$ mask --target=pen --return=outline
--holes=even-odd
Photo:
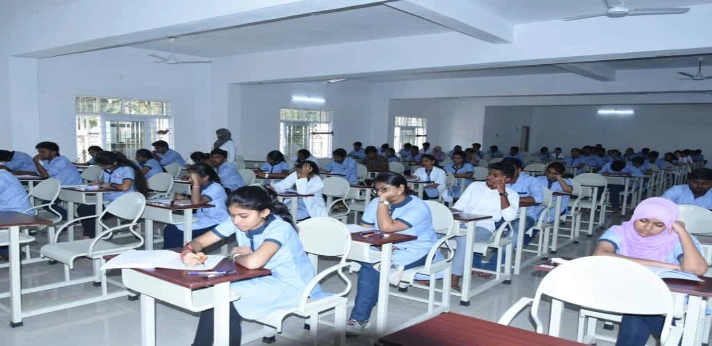
[[[185,245],[192,253],[197,254],[197,253],[192,247],[190,244],[190,242],[185,242]],[[205,266],[204,262],[207,260],[207,256],[204,255],[201,259],[201,265]]]
[[[185,275],[194,276],[207,276],[209,277],[214,276],[218,276],[230,274],[235,272],[235,270],[225,270],[223,271],[205,271],[189,272],[185,272]]]

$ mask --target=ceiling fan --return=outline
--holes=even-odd
[[[683,72],[679,72],[677,73],[681,75],[686,77],[688,78],[680,78],[682,79],[698,81],[702,80],[711,79],[712,79],[712,76],[704,76],[701,71],[704,58],[705,57],[699,57],[698,60],[698,70],[696,74],[694,75],[687,73]]]
[[[610,18],[620,18],[628,16],[653,15],[683,14],[689,11],[691,9],[682,7],[676,8],[640,8],[632,9],[626,6],[622,0],[605,0],[608,10],[600,13],[577,16],[563,19],[565,21],[577,20],[589,18],[606,16]]]
[[[329,84],[333,84],[345,81],[348,79],[346,78],[335,78],[337,79],[332,79],[326,80],[321,82],[321,84],[327,85]]]
[[[169,37],[170,45],[170,53],[169,57],[165,57],[154,54],[147,54],[154,58],[158,59],[158,61],[154,61],[154,63],[162,63],[174,65],[181,64],[192,64],[211,63],[211,61],[183,61],[177,59],[174,53],[174,45],[177,37]]]

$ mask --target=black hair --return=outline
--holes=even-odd
[[[491,147],[490,145],[490,150],[494,150],[492,151],[498,150],[498,146],[496,145],[492,145]]]
[[[671,152],[666,152],[664,155],[664,157],[668,157],[668,156],[672,159],[674,159],[675,155]]]
[[[577,148],[571,148],[570,152],[573,152],[571,153],[575,152],[575,151],[580,153],[581,151],[581,149]]]
[[[319,173],[319,168],[317,164],[317,163],[314,162],[309,160],[305,160],[305,161],[298,163],[295,166],[295,168],[300,168],[305,165],[309,165],[312,169],[311,176],[318,175]]]
[[[103,152],[104,151],[101,147],[97,146],[90,146],[87,148],[87,152],[89,152],[93,151],[97,153],[99,152]]]
[[[470,153],[474,153],[474,149],[470,148],[466,148],[464,151],[465,154]]]
[[[555,147],[554,151],[555,150],[557,150],[561,151],[563,150],[559,147]]]
[[[632,159],[632,162],[639,163],[644,163],[644,158],[639,156],[637,156]]]
[[[60,150],[59,146],[55,143],[53,142],[46,141],[38,143],[35,147],[35,149],[45,149],[51,151],[56,151],[58,156],[59,154],[60,156]]]
[[[641,151],[641,152],[646,153],[650,151],[650,148],[644,147],[646,148],[642,148]]]
[[[523,168],[521,160],[511,157],[508,157],[499,162],[506,164],[514,166],[517,169],[521,169]]]
[[[276,163],[278,163],[285,162],[285,158],[283,154],[278,150],[271,150],[267,155],[268,159],[269,158]]]
[[[150,191],[146,178],[139,167],[134,162],[130,160],[122,153],[114,151],[103,151],[98,153],[94,157],[94,162],[98,165],[112,165],[115,163],[121,167],[131,167],[134,171],[134,178],[133,182],[135,190],[141,193],[146,197]]]
[[[195,164],[200,163],[209,158],[209,155],[206,153],[199,151],[197,151],[190,154],[190,158]]]
[[[241,208],[260,212],[266,209],[272,213],[280,217],[291,225],[296,229],[296,226],[287,206],[279,200],[277,193],[267,188],[260,186],[242,186],[231,193],[228,197],[226,204],[228,208],[233,205],[237,205]]]
[[[14,155],[14,152],[12,151],[4,150],[0,150],[0,161],[5,161],[3,162],[11,161]]]
[[[547,152],[547,154],[549,150],[548,147],[544,146],[546,147],[542,147],[540,150],[540,154],[542,152]]]
[[[620,160],[615,160],[617,161],[612,162],[610,167],[611,167],[612,170],[618,172],[625,168],[626,164],[624,161]]]
[[[409,188],[407,180],[402,174],[395,172],[380,172],[374,179],[374,187],[376,182],[380,182],[397,188],[402,185],[404,188],[405,193],[411,195],[416,194]]]
[[[418,146],[412,145],[410,148],[411,152],[413,149],[418,150],[419,148]]]
[[[345,158],[347,155],[347,154],[346,150],[342,148],[338,148],[332,152],[332,156],[337,156]]]
[[[356,146],[360,146],[358,147],[362,146],[362,143],[358,141],[356,142],[354,142],[353,145]]]
[[[520,150],[518,146],[513,146],[509,149],[512,150],[516,150],[518,153],[519,151]]]
[[[411,144],[410,143],[406,143],[402,146],[405,148],[410,148],[411,146]]]
[[[489,165],[489,169],[492,170],[496,170],[500,171],[503,175],[511,179],[513,179],[514,178],[515,170],[513,165],[504,163],[502,162],[497,162],[499,163],[494,163]]]
[[[210,180],[215,182],[220,183],[220,178],[216,171],[209,165],[204,163],[196,163],[196,164],[189,166],[187,169],[189,173],[194,173],[198,174],[201,178],[207,176],[208,176]]]
[[[387,143],[385,143],[381,145],[381,149],[386,149],[390,148],[389,144]]]
[[[656,151],[652,151],[648,152],[648,157],[657,157],[655,158],[659,157],[660,153]]]
[[[462,146],[460,145],[455,145],[453,149],[456,149],[461,151],[462,150]],[[458,148],[460,149],[457,149]]]
[[[217,148],[216,148],[211,151],[210,155],[220,155],[224,158],[227,158],[228,156],[228,155],[227,151]]]
[[[163,140],[159,140],[152,143],[153,148],[154,147],[163,147],[168,148],[169,146],[167,142]]]
[[[551,162],[547,167],[547,169],[552,169],[561,174],[565,173],[565,165],[560,162]]]
[[[386,149],[386,154],[388,155],[389,153],[393,153],[394,156],[395,154],[395,150],[394,148],[390,148],[390,147]]]
[[[481,144],[479,143],[472,143],[472,147],[476,146],[481,147]]]
[[[309,150],[305,149],[301,149],[297,151],[298,156],[300,154],[307,158],[311,157],[311,154]]]
[[[421,145],[424,146],[428,146],[429,148],[430,144],[429,142],[425,142]]]
[[[144,158],[149,159],[153,158],[153,156],[151,152],[149,150],[145,149],[140,149],[136,151],[135,155]]]
[[[689,173],[688,178],[689,179],[708,180],[712,180],[712,169],[706,168],[698,168]]]
[[[365,148],[365,152],[366,154],[371,153],[377,153],[378,151],[376,147],[372,146],[368,146]]]
[[[457,151],[453,152],[452,157],[456,156],[460,156],[463,159],[467,158],[466,157],[466,153],[463,151]]]
[[[422,154],[421,157],[421,162],[422,160],[422,159],[426,159],[426,158],[433,162],[437,167],[437,161],[435,157],[433,155],[429,154]]]

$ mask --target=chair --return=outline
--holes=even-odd
[[[95,165],[91,165],[86,168],[81,174],[81,178],[86,182],[96,182],[103,178],[104,172],[99,166]]]
[[[174,182],[174,178],[171,174],[164,172],[156,174],[148,179],[147,183],[150,190],[152,190],[151,196],[149,197],[150,199],[157,198],[170,198]]]
[[[328,158],[319,158],[321,159],[317,159],[317,163],[319,167],[324,167],[330,163],[332,159]]]
[[[661,336],[661,345],[678,345],[682,332],[681,327],[672,327],[673,311],[673,300],[669,288],[658,276],[643,266],[625,259],[605,256],[593,256],[576,259],[560,265],[545,276],[538,287],[534,298],[522,298],[506,311],[497,323],[508,325],[525,308],[531,304],[530,317],[534,322],[537,333],[544,333],[542,323],[538,315],[540,303],[544,294],[552,299],[551,316],[548,334],[558,338],[563,307],[564,303],[580,306],[583,311],[593,310],[607,313],[596,313],[596,316],[609,314],[665,315],[665,321]],[[606,338],[595,336],[595,323],[586,326],[579,323],[578,341],[589,344]],[[585,326],[588,334],[583,334]]]
[[[55,225],[62,221],[62,217],[53,207],[59,195],[61,188],[61,182],[55,178],[49,178],[42,181],[33,188],[28,194],[31,201],[34,199],[45,202],[42,204],[36,205],[22,212],[27,213],[31,211],[35,211],[38,217],[51,221],[53,225],[47,226],[48,234],[48,239],[50,243],[54,241],[55,233]],[[45,259],[39,258],[31,259],[31,249],[28,242],[25,248],[25,259],[22,264],[43,261]],[[30,229],[23,227],[22,232],[26,238],[30,237]],[[39,230],[46,228],[43,226],[34,229]]]
[[[345,326],[347,318],[347,300],[346,295],[351,291],[351,282],[342,270],[350,267],[350,263],[346,263],[346,255],[350,252],[351,242],[351,235],[344,224],[332,218],[324,217],[317,217],[300,222],[298,226],[299,238],[315,269],[318,273],[318,257],[341,257],[339,263],[320,272],[312,279],[302,293],[299,303],[295,307],[276,311],[267,316],[255,321],[264,325],[263,330],[243,336],[242,343],[248,343],[261,337],[263,341],[273,339],[274,333],[282,333],[282,323],[285,317],[295,315],[309,319],[310,332],[313,344],[316,345],[319,322],[319,313],[334,309],[334,323],[336,338],[334,345],[345,345]],[[339,292],[331,294],[324,292],[318,297],[310,297],[311,292],[318,283],[335,274],[345,283],[345,288]]]
[[[405,168],[403,164],[399,162],[389,162],[389,170],[392,172],[403,174]]]
[[[368,172],[366,166],[361,164],[357,164],[357,181],[361,183],[366,183],[363,181],[367,178]]]
[[[605,177],[599,174],[593,173],[586,173],[576,176],[573,180],[578,182],[582,185],[595,186],[599,189],[604,189],[600,199],[592,193],[595,193],[593,188],[589,188],[592,192],[590,198],[580,200],[579,203],[580,208],[589,209],[591,212],[590,216],[587,222],[588,224],[588,232],[587,237],[592,237],[593,229],[595,221],[595,216],[597,208],[600,208],[600,211],[598,224],[603,225],[605,220],[607,187],[608,183]],[[592,205],[593,198],[596,198],[596,204]]]
[[[502,158],[493,158],[488,161],[488,166],[489,164],[498,163],[500,162],[504,159]]]
[[[247,185],[251,185],[255,184],[256,176],[255,172],[253,170],[247,169],[239,169],[238,172],[241,176],[246,186]]]
[[[526,230],[526,234],[532,236],[537,229],[538,231],[538,241],[530,243],[529,246],[537,247],[535,250],[524,248],[521,251],[533,253],[537,255],[532,259],[537,260],[542,257],[544,258],[548,257],[547,255],[550,235],[550,231],[553,225],[553,222],[549,222],[549,215],[554,207],[552,191],[542,185],[543,199],[541,204],[544,208],[539,215],[535,224],[530,229]],[[524,267],[524,263],[519,264]],[[515,269],[515,273],[519,270]]]
[[[523,171],[533,176],[536,176],[543,175],[546,169],[546,165],[542,163],[530,163],[530,164],[525,167],[524,167]],[[537,159],[539,157],[533,156]]]
[[[489,163],[487,159],[479,159],[476,167],[480,167],[487,168],[489,167]]]
[[[578,238],[580,230],[580,220],[581,214],[580,201],[591,197],[592,190],[587,188],[585,190],[577,180],[571,180],[572,184],[572,191],[568,203],[569,212],[566,214],[562,214],[560,221],[563,225],[567,222],[567,218],[571,217],[571,222],[570,227],[559,225],[559,237],[569,238],[569,240],[575,244],[579,243]],[[555,243],[559,241],[552,238],[552,250],[555,251],[556,247]],[[568,235],[561,234],[562,229],[570,231]]]
[[[181,172],[182,167],[177,163],[170,163],[172,164],[165,165],[164,168],[165,172],[169,173],[173,178],[178,178]]]
[[[709,235],[712,231],[709,230],[709,225],[712,224],[712,211],[695,205],[678,205],[679,215],[679,220],[683,221],[689,233],[701,235]],[[704,326],[700,326],[704,333],[702,340],[709,340],[709,335],[712,324],[712,316],[707,315],[704,322]],[[710,245],[702,244],[701,247],[703,256],[707,262],[708,266],[712,266],[712,246]],[[708,277],[712,277],[712,269],[708,269],[704,276]],[[708,306],[712,307],[712,300],[708,300]]]
[[[326,209],[329,217],[334,218],[346,223],[348,216],[351,211],[349,206],[345,199],[349,193],[350,189],[350,184],[345,178],[339,177],[329,177],[323,180],[324,187],[322,193],[326,198]],[[339,203],[343,204],[347,209],[344,211],[337,211],[331,210]]]
[[[452,173],[446,171],[445,188],[442,193],[439,194],[436,200],[441,203],[447,202],[452,204],[454,193],[452,187],[456,185],[457,181],[455,177]]]
[[[246,168],[246,164],[245,164],[244,160],[239,160],[241,161],[234,161],[230,163],[238,170],[238,171]]]
[[[476,166],[474,167],[473,178],[477,181],[486,181],[489,174],[489,169],[483,166]]]

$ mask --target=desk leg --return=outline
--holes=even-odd
[[[95,215],[100,215],[103,211],[103,193],[96,193]],[[96,236],[97,236],[102,233],[103,229],[101,226],[101,217],[97,217],[96,219],[95,217],[95,224]]]
[[[625,176],[624,181],[623,204],[621,210],[621,216],[624,216],[626,213],[628,201],[629,185],[629,178]]]
[[[214,294],[214,346],[229,346],[230,337],[229,330],[230,309],[233,308],[230,299],[230,282],[226,282],[214,286],[215,293]]]
[[[191,209],[185,209],[183,210],[184,216],[184,242],[188,242],[192,241],[192,234],[193,210]]]
[[[19,237],[19,226],[12,226],[9,230],[9,250],[10,272],[11,317],[10,327],[18,327],[23,325],[22,318],[22,311],[21,302],[22,298],[21,285],[20,256]]]
[[[520,211],[518,231],[517,240],[517,246],[515,250],[514,274],[519,276],[523,250],[524,234],[526,231],[525,227],[527,211],[527,207],[519,207]]]
[[[465,256],[464,271],[462,279],[460,305],[465,306],[469,306],[471,280],[472,276],[472,267],[473,245],[475,234],[475,222],[468,222],[467,225],[466,244],[465,249]],[[455,227],[459,227],[456,221]],[[486,254],[481,255],[486,257]]]
[[[67,221],[70,222],[74,220],[75,207],[75,203],[70,201],[68,202],[67,203]],[[68,241],[74,241],[74,233],[75,227],[73,223],[72,225],[68,227],[68,234],[67,232]]]
[[[701,297],[692,295],[688,295],[688,299],[684,325],[681,346],[696,346],[700,344],[696,342],[697,330],[699,323],[701,306],[703,305],[703,301]],[[702,318],[704,318],[703,314]]]
[[[292,215],[293,220],[296,222],[297,218],[298,208],[298,198],[291,197],[289,198],[290,202],[290,211]]]
[[[154,243],[153,224],[153,220],[149,219],[145,219],[145,249],[148,250],[153,250]]]
[[[417,184],[418,188],[417,189],[418,197],[421,199],[423,199],[424,191],[424,184]]]
[[[142,346],[155,346],[156,342],[156,321],[155,310],[156,306],[154,298],[145,294],[141,294],[140,298],[141,306],[141,314],[142,336]]]
[[[595,215],[597,207],[596,205],[597,201],[597,195],[599,187],[593,187],[593,191],[592,195],[591,204],[590,216],[588,228],[588,237],[592,237],[593,231],[593,227],[595,220]]]
[[[388,243],[383,245],[381,249],[381,265],[379,281],[379,286],[377,310],[378,317],[376,326],[377,330],[377,336],[384,336],[387,324],[388,303],[389,293],[389,286],[388,277],[391,264],[392,244]]]
[[[560,221],[561,211],[561,207],[563,196],[555,196],[555,216],[553,230],[551,245],[551,252],[554,253],[557,251],[558,234]],[[546,253],[546,249],[543,249],[544,253]],[[543,234],[539,236],[544,236]],[[546,245],[546,239],[545,242]]]

